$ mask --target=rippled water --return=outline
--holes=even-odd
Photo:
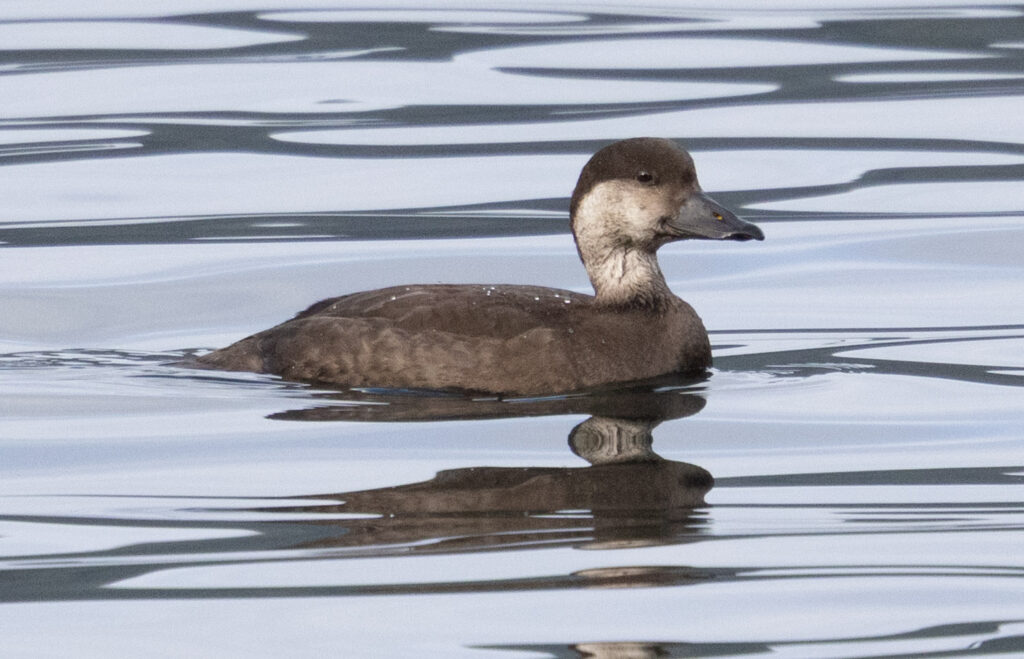
[[[345,9],[345,3],[311,2],[296,8],[239,1],[106,2],[0,3],[0,603],[5,652],[13,656],[240,655],[552,657],[965,655],[1024,652],[1024,269],[1024,19],[1019,6],[935,2],[794,4],[771,12],[739,1],[696,10],[668,2],[635,9],[600,3]],[[764,244],[672,244],[660,256],[673,289],[696,306],[712,333],[716,368],[705,381],[672,379],[586,395],[526,400],[473,399],[424,392],[324,391],[259,375],[193,372],[170,363],[261,329],[328,295],[409,282],[514,282],[589,290],[566,227],[567,198],[581,165],[600,145],[637,134],[676,138],[694,153],[705,190],[766,230]]]

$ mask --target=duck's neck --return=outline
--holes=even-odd
[[[606,249],[590,255],[581,247],[581,256],[596,294],[597,303],[603,306],[630,307],[662,309],[671,304],[676,298],[669,288],[661,271],[654,252],[637,249],[617,248]]]

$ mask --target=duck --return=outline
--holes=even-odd
[[[196,358],[194,367],[273,374],[283,379],[347,389],[450,390],[508,396],[554,395],[653,378],[671,373],[701,375],[711,366],[711,348],[706,328],[693,308],[671,291],[657,262],[657,250],[668,243],[690,239],[747,241],[765,239],[760,227],[739,218],[702,192],[691,155],[670,139],[643,137],[618,141],[598,150],[583,167],[570,200],[569,217],[577,251],[594,290],[594,295],[534,285],[442,284],[397,286],[333,297],[316,302],[287,321]]]

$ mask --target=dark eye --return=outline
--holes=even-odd
[[[654,181],[654,177],[651,173],[646,170],[641,170],[636,173],[635,179],[639,182],[644,183],[651,183]]]

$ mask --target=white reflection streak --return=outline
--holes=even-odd
[[[103,151],[137,148],[142,148],[144,144],[137,142],[108,142],[106,143],[82,144],[74,144],[63,146],[49,146],[6,148],[0,148],[0,157],[13,156],[35,155]]]
[[[597,40],[577,40],[558,43],[474,51],[457,55],[455,59],[484,63],[492,67],[520,67],[554,69],[695,69],[827,64],[867,62],[883,62],[990,58],[991,54],[944,50],[882,48],[859,45],[837,45],[806,41],[701,37],[670,37]]]
[[[391,23],[481,23],[499,24],[503,23],[522,24],[579,22],[586,21],[588,17],[581,14],[554,12],[503,11],[485,10],[404,9],[398,10],[361,10],[277,11],[261,13],[257,17],[262,20],[284,22],[313,22],[344,23],[374,22]]]
[[[582,80],[528,76],[501,72],[482,66],[467,66],[467,62],[390,61],[243,61],[199,64],[149,65],[123,68],[56,71],[0,77],[0,119],[116,114],[120,115],[201,112],[321,113],[327,110],[358,112],[413,105],[503,105],[513,98],[518,105],[586,104],[680,100],[749,94],[773,90],[776,85],[675,82]],[[70,96],[63,91],[72,88],[79,92]]]
[[[303,40],[305,35],[168,23],[153,23],[118,21],[36,21],[32,22],[0,24],[0,44],[4,50],[53,50],[76,49],[132,50],[193,50],[235,48]]]

